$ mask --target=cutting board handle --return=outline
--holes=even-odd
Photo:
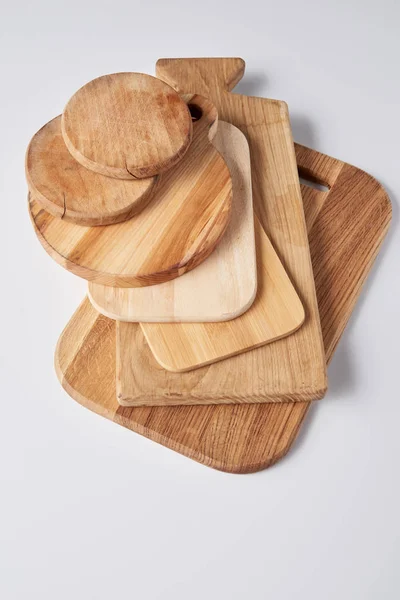
[[[300,176],[315,182],[331,188],[333,187],[342,168],[344,163],[341,161],[296,143],[295,146],[296,159]]]
[[[245,68],[245,61],[241,58],[181,58],[177,59],[159,59],[156,64],[156,73],[158,77],[170,85],[176,90],[181,93],[195,92],[206,95],[210,89],[215,89],[229,91],[233,89],[243,76]]]
[[[206,96],[210,90],[217,92],[232,90],[243,77],[245,69],[245,61],[241,58],[163,58],[158,60],[156,64],[156,73],[158,77],[170,85],[180,93],[197,93]],[[341,161],[323,155],[303,146],[295,144],[296,156],[300,175],[330,188],[334,185],[343,165]]]

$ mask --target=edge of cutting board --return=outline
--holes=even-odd
[[[183,321],[177,320],[167,320],[167,318],[161,318],[147,319],[144,321],[132,321],[127,318],[120,316],[107,309],[105,309],[97,303],[91,292],[91,282],[88,282],[87,295],[91,303],[97,311],[110,319],[126,323],[194,323],[198,322],[194,317]],[[215,320],[205,320],[200,322],[208,323],[226,322],[235,319],[245,313],[253,305],[257,292],[257,279],[246,302],[246,303],[234,312],[230,313],[224,313],[222,318],[217,321]],[[186,275],[185,273],[182,277]]]

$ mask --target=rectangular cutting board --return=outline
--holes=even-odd
[[[280,341],[261,348],[256,358],[250,353],[235,357],[233,361],[210,365],[206,374],[202,374],[202,385],[188,386],[177,380],[159,396],[159,382],[155,380],[138,393],[146,403],[150,397],[157,398],[159,403],[182,402],[222,402],[309,401],[322,398],[326,390],[326,368],[313,275],[293,144],[287,107],[284,102],[233,94],[229,91],[242,77],[244,70],[243,59],[164,59],[157,62],[157,75],[180,92],[198,93],[209,97],[217,107],[219,118],[235,125],[241,129],[249,142],[252,168],[253,199],[255,212],[285,268],[302,302],[306,315],[305,323],[293,334]]]
[[[74,399],[96,413],[204,464],[220,470],[236,473],[254,472],[269,467],[285,455],[294,443],[310,403],[296,403],[247,405],[124,408],[116,401],[115,370],[115,322],[98,314],[86,299],[77,310],[60,337],[55,354],[56,371],[63,386]],[[374,178],[359,169],[300,145],[296,145],[296,154],[300,175],[329,186],[329,192],[321,192],[304,185],[301,186],[309,236],[327,363],[331,359],[373,264],[391,221],[391,205],[385,190]]]
[[[223,157],[230,171],[232,180],[232,214],[226,231],[221,241],[209,257],[193,270],[173,280],[156,285],[139,288],[117,288],[89,282],[88,289],[89,298],[96,309],[107,317],[128,322],[209,322],[225,321],[236,318],[250,307],[255,298],[257,289],[257,275],[250,156],[247,140],[241,131],[232,124],[219,121],[217,130],[212,142]]]
[[[229,81],[237,82],[243,74],[244,64],[241,59],[181,59],[158,61],[156,73],[179,91],[200,89],[203,94],[210,96],[217,107],[220,117],[237,125],[245,133],[250,146],[254,208],[300,297],[307,317],[304,323],[296,332],[277,343],[261,347],[255,356],[251,351],[234,357],[248,348],[261,346],[274,333],[272,324],[265,319],[265,300],[261,294],[271,294],[273,279],[266,277],[266,268],[259,275],[257,300],[248,312],[235,321],[223,325],[171,326],[162,327],[142,323],[142,329],[162,366],[175,371],[190,370],[194,363],[207,365],[197,369],[197,373],[166,373],[160,369],[151,369],[149,361],[141,361],[147,349],[137,336],[135,324],[117,323],[117,383],[118,401],[125,406],[151,405],[210,404],[237,402],[264,402],[309,401],[322,398],[326,390],[326,369],[306,230],[288,114],[286,104],[279,101],[235,95],[227,91],[223,77],[229,75]],[[172,349],[168,348],[167,335],[171,336],[171,328],[179,332],[184,326],[189,334],[178,339]],[[272,302],[285,304],[285,298],[274,295]],[[233,356],[232,360],[209,364],[225,356]]]

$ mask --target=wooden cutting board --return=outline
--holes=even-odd
[[[250,158],[248,144],[242,132],[233,125],[220,121],[213,143],[224,159],[231,173],[233,194],[232,215],[225,234],[210,257],[195,269],[174,280],[157,285],[138,288],[118,288],[92,283],[88,285],[88,296],[95,308],[107,317],[123,321],[136,322],[225,321],[239,316],[253,303],[257,289],[257,280]],[[138,183],[146,180],[138,180],[131,183]]]
[[[129,408],[119,406],[116,399],[115,376],[115,322],[97,313],[86,299],[78,309],[61,335],[55,354],[55,363],[58,376],[66,391],[80,403],[95,412],[189,457],[214,468],[235,473],[255,472],[273,464],[287,453],[296,438],[310,403],[260,404],[256,405],[153,407]],[[317,290],[326,357],[329,362],[350,316],[391,221],[391,208],[389,199],[381,185],[368,174],[352,166],[296,144],[296,153],[300,175],[330,186],[329,192],[322,192],[303,185],[302,190]],[[141,329],[137,326],[138,338],[142,337]],[[255,359],[260,350],[251,352]],[[148,352],[148,361],[153,360]]]
[[[186,102],[198,110],[201,116],[193,125],[193,139],[189,149],[179,163],[160,177],[152,200],[145,209],[131,219],[122,223],[101,227],[89,228],[66,222],[49,214],[31,197],[30,212],[37,236],[48,253],[60,264],[77,275],[95,282],[121,287],[138,287],[156,284],[173,279],[194,268],[209,256],[224,234],[231,214],[231,178],[227,165],[210,141],[217,129],[217,113],[213,104],[207,99],[197,95],[190,94],[185,97]]]
[[[29,145],[26,156],[26,176],[30,191],[37,202],[52,215],[79,225],[93,226],[114,224],[127,220],[143,209],[150,201],[157,181],[156,177],[144,179],[118,180],[104,176],[87,169],[74,159],[66,147],[61,132],[61,116],[58,116],[43,127],[35,134]]]
[[[229,93],[244,73],[244,61],[239,58],[226,59],[222,58],[207,59],[162,59],[157,62],[156,74],[176,90],[203,94],[210,98],[216,106],[221,119],[235,125],[244,132],[249,143],[252,168],[252,178],[254,210],[267,234],[302,302],[306,316],[304,324],[293,334],[260,349],[255,362],[252,354],[247,353],[238,357],[227,366],[223,362],[209,366],[205,379],[213,380],[217,397],[226,401],[285,401],[311,401],[322,397],[327,389],[326,366],[308,242],[292,137],[287,106],[284,102]],[[242,375],[250,370],[252,374],[250,379]],[[176,393],[183,390],[177,384]],[[159,387],[155,380],[153,390]]]
[[[68,102],[63,112],[61,126],[65,143],[73,157],[86,168],[107,176],[124,179],[131,179],[151,177],[167,170],[176,164],[188,149],[192,135],[192,119],[186,103],[171,87],[158,79],[149,75],[138,73],[115,73],[94,79],[77,91]]]

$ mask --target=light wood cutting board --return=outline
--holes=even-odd
[[[229,320],[235,318],[247,310],[255,299],[257,288],[257,275],[250,159],[248,144],[242,132],[233,125],[219,121],[217,132],[212,142],[223,157],[231,173],[233,197],[232,204],[232,215],[226,231],[221,241],[208,259],[195,269],[171,281],[157,285],[138,288],[118,288],[92,283],[88,284],[88,296],[95,308],[107,317],[127,322],[212,322]],[[129,183],[140,183],[146,180],[137,180]]]
[[[258,352],[256,361],[251,353],[242,354],[226,366],[226,361],[208,366],[207,376],[203,373],[202,391],[207,389],[205,380],[214,382],[215,397],[229,401],[285,401],[309,401],[322,398],[327,388],[326,368],[317,302],[305,221],[287,105],[281,101],[245,96],[229,92],[244,75],[244,61],[239,58],[208,58],[202,59],[162,59],[157,62],[156,74],[178,91],[205,94],[217,107],[219,118],[235,125],[244,132],[249,143],[252,168],[252,178],[254,210],[267,234],[302,302],[306,316],[305,322],[296,332],[280,341],[262,347]],[[244,375],[250,370],[252,374],[251,380]],[[173,391],[183,392],[178,384]],[[153,391],[159,384],[154,382]]]
[[[189,457],[214,468],[235,473],[245,473],[257,471],[272,465],[286,454],[294,442],[310,404],[305,402],[297,403],[220,406],[155,407],[127,408],[119,406],[116,398],[115,375],[115,322],[100,315],[94,310],[89,301],[85,300],[69,322],[59,340],[55,356],[57,374],[66,391],[80,403],[95,412]],[[350,316],[391,221],[391,207],[387,194],[376,180],[361,170],[302,146],[296,145],[296,155],[301,175],[330,186],[330,192],[321,192],[303,185],[302,190],[319,303],[326,358],[329,362]],[[261,351],[257,350],[251,353],[255,357]],[[138,326],[138,337],[143,336]],[[149,351],[147,357],[150,362],[152,358]]]
[[[197,109],[201,116],[193,125],[193,139],[188,151],[178,164],[159,177],[152,201],[138,214],[131,219],[119,224],[89,228],[66,222],[49,214],[32,198],[30,204],[30,212],[37,236],[48,253],[60,264],[77,275],[92,281],[119,287],[138,287],[156,284],[173,279],[194,268],[209,256],[224,234],[231,214],[231,178],[227,165],[210,141],[217,129],[217,113],[214,105],[206,98],[193,94],[184,95],[186,103]]]

